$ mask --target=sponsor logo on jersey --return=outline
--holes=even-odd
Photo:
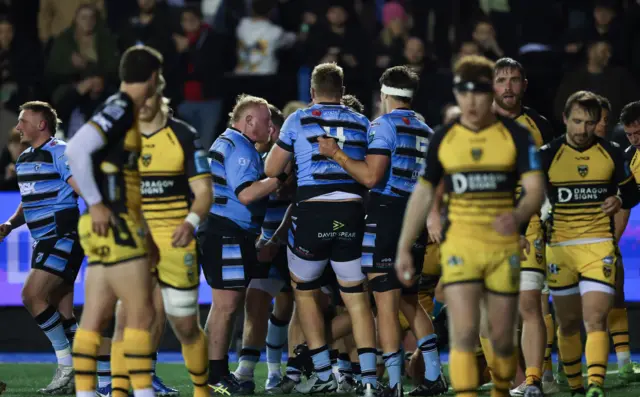
[[[558,274],[560,269],[559,268],[557,264],[553,264],[553,263],[548,265],[548,269],[549,273],[554,274]]]
[[[454,256],[450,256],[447,261],[447,265],[452,266],[458,266],[463,264],[463,260],[461,257],[453,255]]]
[[[173,180],[164,180],[148,181],[141,181],[141,192],[143,196],[160,195],[164,194],[166,190],[171,188],[175,185]]]
[[[503,183],[507,181],[507,175],[498,173],[486,173],[470,174],[456,173],[451,175],[452,186],[455,193],[460,194],[470,191],[470,192],[479,191],[495,191]]]
[[[599,200],[608,193],[608,189],[605,187],[594,188],[584,187],[569,188],[565,187],[558,187],[558,201],[561,203],[566,203],[572,201],[582,201]]]
[[[333,220],[333,229],[334,231],[338,230],[343,227],[344,227],[344,224],[338,221]]]
[[[36,182],[23,182],[18,184],[19,186],[20,193],[22,196],[34,194],[36,193],[36,189],[35,188]]]

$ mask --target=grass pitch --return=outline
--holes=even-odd
[[[7,383],[7,389],[1,397],[10,397],[27,396],[31,397],[38,396],[37,390],[47,385],[51,379],[55,370],[55,364],[0,364],[0,380]],[[183,397],[190,397],[192,393],[191,383],[186,370],[182,364],[158,364],[158,373],[165,383],[170,386],[178,389]],[[634,383],[627,386],[622,386],[615,371],[614,364],[607,375],[606,386],[607,397],[640,397],[640,382]],[[259,363],[256,368],[256,394],[262,394],[267,374],[267,368],[265,363]],[[569,397],[570,393],[566,390],[553,395],[556,397]],[[409,382],[405,382],[406,390],[410,387]],[[480,394],[489,395],[488,390]],[[449,395],[454,395],[450,391]]]

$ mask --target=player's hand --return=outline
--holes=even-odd
[[[87,66],[87,62],[83,56],[76,52],[74,52],[71,57],[71,61],[73,65],[76,69],[83,69]]]
[[[12,230],[12,226],[11,223],[7,222],[6,223],[0,224],[0,243],[10,234]]]
[[[92,228],[93,232],[99,236],[103,237],[107,236],[110,225],[115,225],[115,220],[112,211],[106,206],[101,202],[90,206],[89,211],[92,221]]]
[[[195,231],[193,225],[190,223],[185,221],[179,226],[175,230],[172,236],[172,247],[182,248],[187,246],[193,240]]]
[[[319,153],[327,157],[332,158],[336,154],[339,149],[339,147],[333,137],[326,136],[326,137],[319,136],[318,139],[319,148],[318,146]]]
[[[528,240],[527,240],[525,236],[520,236],[519,245],[520,243],[521,253],[521,261],[525,261],[530,253],[530,244]]]
[[[439,214],[430,213],[427,219],[427,230],[430,242],[437,243],[439,244],[441,242],[442,234],[442,223],[441,218]]]
[[[494,229],[500,234],[505,236],[509,236],[514,234],[518,232],[519,223],[514,212],[507,212],[497,216],[493,223]]]
[[[257,258],[259,263],[270,263],[277,254],[280,248],[280,244],[272,240],[269,240],[259,249]]]
[[[15,168],[15,164],[11,163],[5,168],[5,178],[6,180],[15,178],[17,175]]]
[[[612,216],[616,214],[620,209],[622,204],[620,199],[616,196],[612,196],[605,199],[605,200],[601,206],[601,208],[606,215],[608,216]]]
[[[396,256],[396,260],[395,267],[398,279],[404,286],[409,287],[415,282],[416,278],[415,269],[413,261],[413,256],[409,250],[406,251],[398,250]]]

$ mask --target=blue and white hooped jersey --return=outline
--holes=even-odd
[[[418,180],[419,175],[425,163],[425,156],[429,141],[434,133],[429,126],[417,119],[414,111],[407,109],[396,109],[391,112],[381,116],[372,122],[368,134],[369,141],[367,154],[379,154],[392,156],[390,166],[386,171],[384,178],[372,189],[373,192],[392,197],[404,197],[408,198]]]
[[[277,145],[294,154],[297,176],[297,184],[296,201],[302,201],[328,193],[342,192],[360,195],[364,194],[364,187],[356,181],[336,162],[320,154],[318,148],[318,137],[333,137],[344,152],[351,158],[355,160],[364,160],[367,149],[367,132],[369,128],[369,122],[367,118],[345,106],[338,104],[317,104],[305,109],[300,109],[287,118],[281,130]]]
[[[214,202],[210,210],[212,214],[229,219],[242,229],[257,235],[260,231],[267,207],[267,197],[247,205],[242,204],[237,197],[243,189],[264,178],[264,164],[262,158],[256,149],[253,142],[239,131],[229,127],[224,133],[217,138],[211,147],[209,153],[211,160],[210,167],[214,185]]]
[[[65,210],[78,214],[77,196],[67,181],[72,176],[65,155],[66,143],[56,138],[52,138],[38,148],[29,148],[20,155],[16,162],[16,171],[24,212],[25,219],[32,236],[36,240],[44,239],[57,236],[60,228],[76,230],[77,224],[72,225],[62,224],[63,220],[69,221],[78,218],[72,218],[55,215]]]

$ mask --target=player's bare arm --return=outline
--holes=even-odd
[[[113,215],[110,209],[102,202],[102,198],[93,174],[93,165],[91,155],[103,147],[105,143],[103,136],[95,127],[89,124],[85,124],[68,143],[65,154],[67,158],[78,189],[88,206],[92,221],[92,231],[100,236],[107,236],[109,226],[113,221]]]
[[[427,219],[427,229],[430,241],[436,243],[440,244],[442,237],[442,222],[441,207],[444,194],[444,181],[441,181],[436,189],[434,196],[432,207]]]
[[[425,227],[427,217],[433,203],[434,195],[434,190],[432,184],[421,179],[420,183],[416,184],[415,188],[408,201],[403,223],[402,231],[399,239],[395,265],[399,280],[404,284],[408,286],[412,285],[415,274],[415,268],[411,251],[412,245]]]
[[[10,234],[12,230],[21,226],[25,224],[24,212],[23,209],[22,204],[19,204],[14,214],[4,223],[0,225],[0,244],[4,239],[4,238]]]
[[[631,210],[622,209],[616,213],[614,217],[615,235],[615,242],[619,242],[627,226],[630,216]]]
[[[319,149],[320,154],[329,157],[335,161],[346,171],[360,183],[370,189],[374,187],[383,177],[390,163],[390,157],[385,155],[373,154],[367,155],[364,161],[359,161],[351,159],[345,152],[341,150],[333,137],[318,137]]]
[[[278,178],[273,178],[269,177],[252,183],[251,185],[245,188],[238,194],[238,198],[241,203],[245,205],[248,205],[255,201],[259,200],[267,196],[278,188],[280,181]]]
[[[175,247],[185,247],[193,240],[195,230],[200,223],[200,220],[205,218],[212,204],[213,198],[213,188],[210,178],[203,178],[194,180],[189,183],[191,191],[195,197],[189,214],[183,223],[177,227],[172,236],[172,245]]]
[[[292,156],[292,152],[286,150],[275,144],[270,151],[265,162],[265,175],[270,178],[274,178],[280,175],[285,171],[288,164],[291,160]]]

